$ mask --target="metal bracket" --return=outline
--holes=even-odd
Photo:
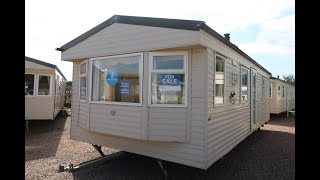
[[[162,171],[164,175],[166,180],[168,177],[168,172],[166,168],[165,169],[164,161],[159,159],[157,159],[157,161],[162,170]]]
[[[93,144],[91,145],[99,152],[102,157],[103,157],[106,155],[102,152],[101,147],[101,146]]]
[[[105,157],[100,157],[96,159],[91,160],[86,162],[81,163],[78,165],[73,165],[71,162],[68,167],[64,164],[59,164],[58,168],[58,172],[65,172],[63,171],[73,172],[88,165],[90,165],[96,163],[100,163],[104,161],[110,160],[117,157],[118,157],[125,153],[122,151],[120,151],[109,155],[103,156]]]

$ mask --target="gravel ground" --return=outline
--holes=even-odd
[[[161,169],[155,160],[148,157],[126,153],[109,161],[93,164],[72,173],[66,172],[58,172],[58,165],[72,163],[76,165],[80,163],[100,157],[99,153],[95,151],[91,144],[75,141],[70,139],[70,116],[66,117],[59,116],[55,121],[34,121],[29,124],[29,132],[25,134],[25,179],[75,179],[79,180],[86,179],[164,179]],[[249,136],[226,155],[215,163],[206,171],[174,163],[167,162],[166,164],[169,174],[169,179],[295,179],[295,121],[294,117],[281,116],[271,116],[271,120],[260,129]],[[102,151],[106,154],[110,154],[120,151],[112,148],[102,147]]]

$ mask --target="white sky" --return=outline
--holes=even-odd
[[[121,15],[141,16],[152,17],[181,19],[200,20],[205,21],[207,25],[222,35],[228,32],[254,32],[254,37],[249,40],[244,39],[245,36],[234,37],[231,33],[231,42],[235,44],[250,56],[256,60],[262,65],[269,64],[266,68],[275,76],[281,72],[295,74],[294,68],[295,58],[295,31],[294,27],[295,11],[294,13],[295,4],[294,0],[210,0],[206,1],[200,0],[194,1],[182,0],[184,1],[163,0],[159,1],[141,0],[90,0],[86,1],[82,0],[25,0],[25,55],[36,59],[54,64],[58,66],[68,80],[72,80],[72,63],[61,61],[61,52],[55,50],[85,32],[116,14]],[[279,59],[286,59],[286,63],[294,63],[285,69],[277,70]],[[273,62],[262,62],[271,54],[274,58]],[[238,39],[239,43],[232,40]]]

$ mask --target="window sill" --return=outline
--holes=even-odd
[[[115,105],[130,106],[142,106],[142,103],[135,103],[119,102],[115,102],[99,101],[91,101],[90,104],[100,104],[104,105],[102,104],[107,105]]]
[[[183,104],[179,105],[180,104],[149,104],[149,107],[172,107],[183,108],[187,108],[188,106]]]

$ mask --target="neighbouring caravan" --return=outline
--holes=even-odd
[[[73,81],[71,127],[71,139],[98,145],[111,147],[125,151],[199,168],[206,169],[269,120],[269,81],[271,73],[230,42],[228,34],[222,36],[201,21],[154,18],[116,15],[57,49],[61,52],[61,60],[73,62]]]
[[[286,82],[285,81],[275,77],[271,77],[270,80],[270,113],[273,114],[279,114],[281,113],[290,111],[295,109],[295,86]]]
[[[65,88],[66,78],[62,73],[57,66],[49,63],[38,60],[25,56],[25,120],[54,120],[56,116],[64,106],[65,98]]]

